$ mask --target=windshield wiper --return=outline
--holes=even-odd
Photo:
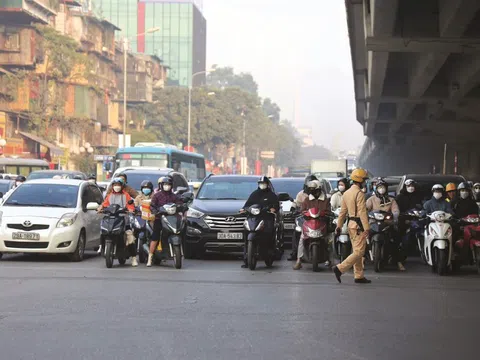
[[[241,199],[235,198],[231,198],[225,197],[223,198],[218,198],[215,200],[239,200]]]
[[[56,207],[67,208],[67,206],[55,204],[47,204],[39,203],[41,204],[25,203],[6,203],[5,205],[19,206],[32,207]]]

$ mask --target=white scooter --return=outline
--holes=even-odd
[[[336,254],[342,263],[351,253],[352,247],[348,230],[348,221],[345,221],[343,225],[339,236],[335,236],[334,245],[334,249]],[[338,222],[338,218],[340,214],[341,209],[339,208],[334,211],[335,219],[334,217],[333,224],[336,226]]]
[[[436,272],[440,275],[445,275],[451,266],[452,260],[453,248],[452,233],[453,231],[449,221],[453,216],[443,211],[436,211],[427,216],[431,221],[425,229],[425,232],[423,248],[419,249],[423,254],[428,265],[432,266],[432,270]]]

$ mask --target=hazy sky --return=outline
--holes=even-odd
[[[297,98],[298,114],[301,126],[313,128],[314,142],[329,147],[338,147],[345,150],[354,149],[363,143],[363,134],[361,126],[355,119],[355,110],[353,86],[353,76],[344,1],[338,0],[203,0],[203,7],[207,22],[208,63],[234,67],[236,71],[251,72],[258,83],[261,97],[271,97],[282,109],[282,117],[293,120],[295,98]]]

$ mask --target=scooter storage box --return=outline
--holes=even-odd
[[[155,220],[155,217],[151,212],[150,206],[151,200],[143,200],[141,204],[142,219],[144,220],[151,221]]]

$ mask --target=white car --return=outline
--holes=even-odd
[[[30,180],[17,188],[13,192],[0,207],[0,259],[3,253],[33,253],[66,254],[73,261],[79,261],[83,260],[85,249],[92,249],[100,245],[100,224],[102,216],[95,211],[86,209],[99,204],[103,201],[103,197],[98,187],[84,180],[54,179]]]

